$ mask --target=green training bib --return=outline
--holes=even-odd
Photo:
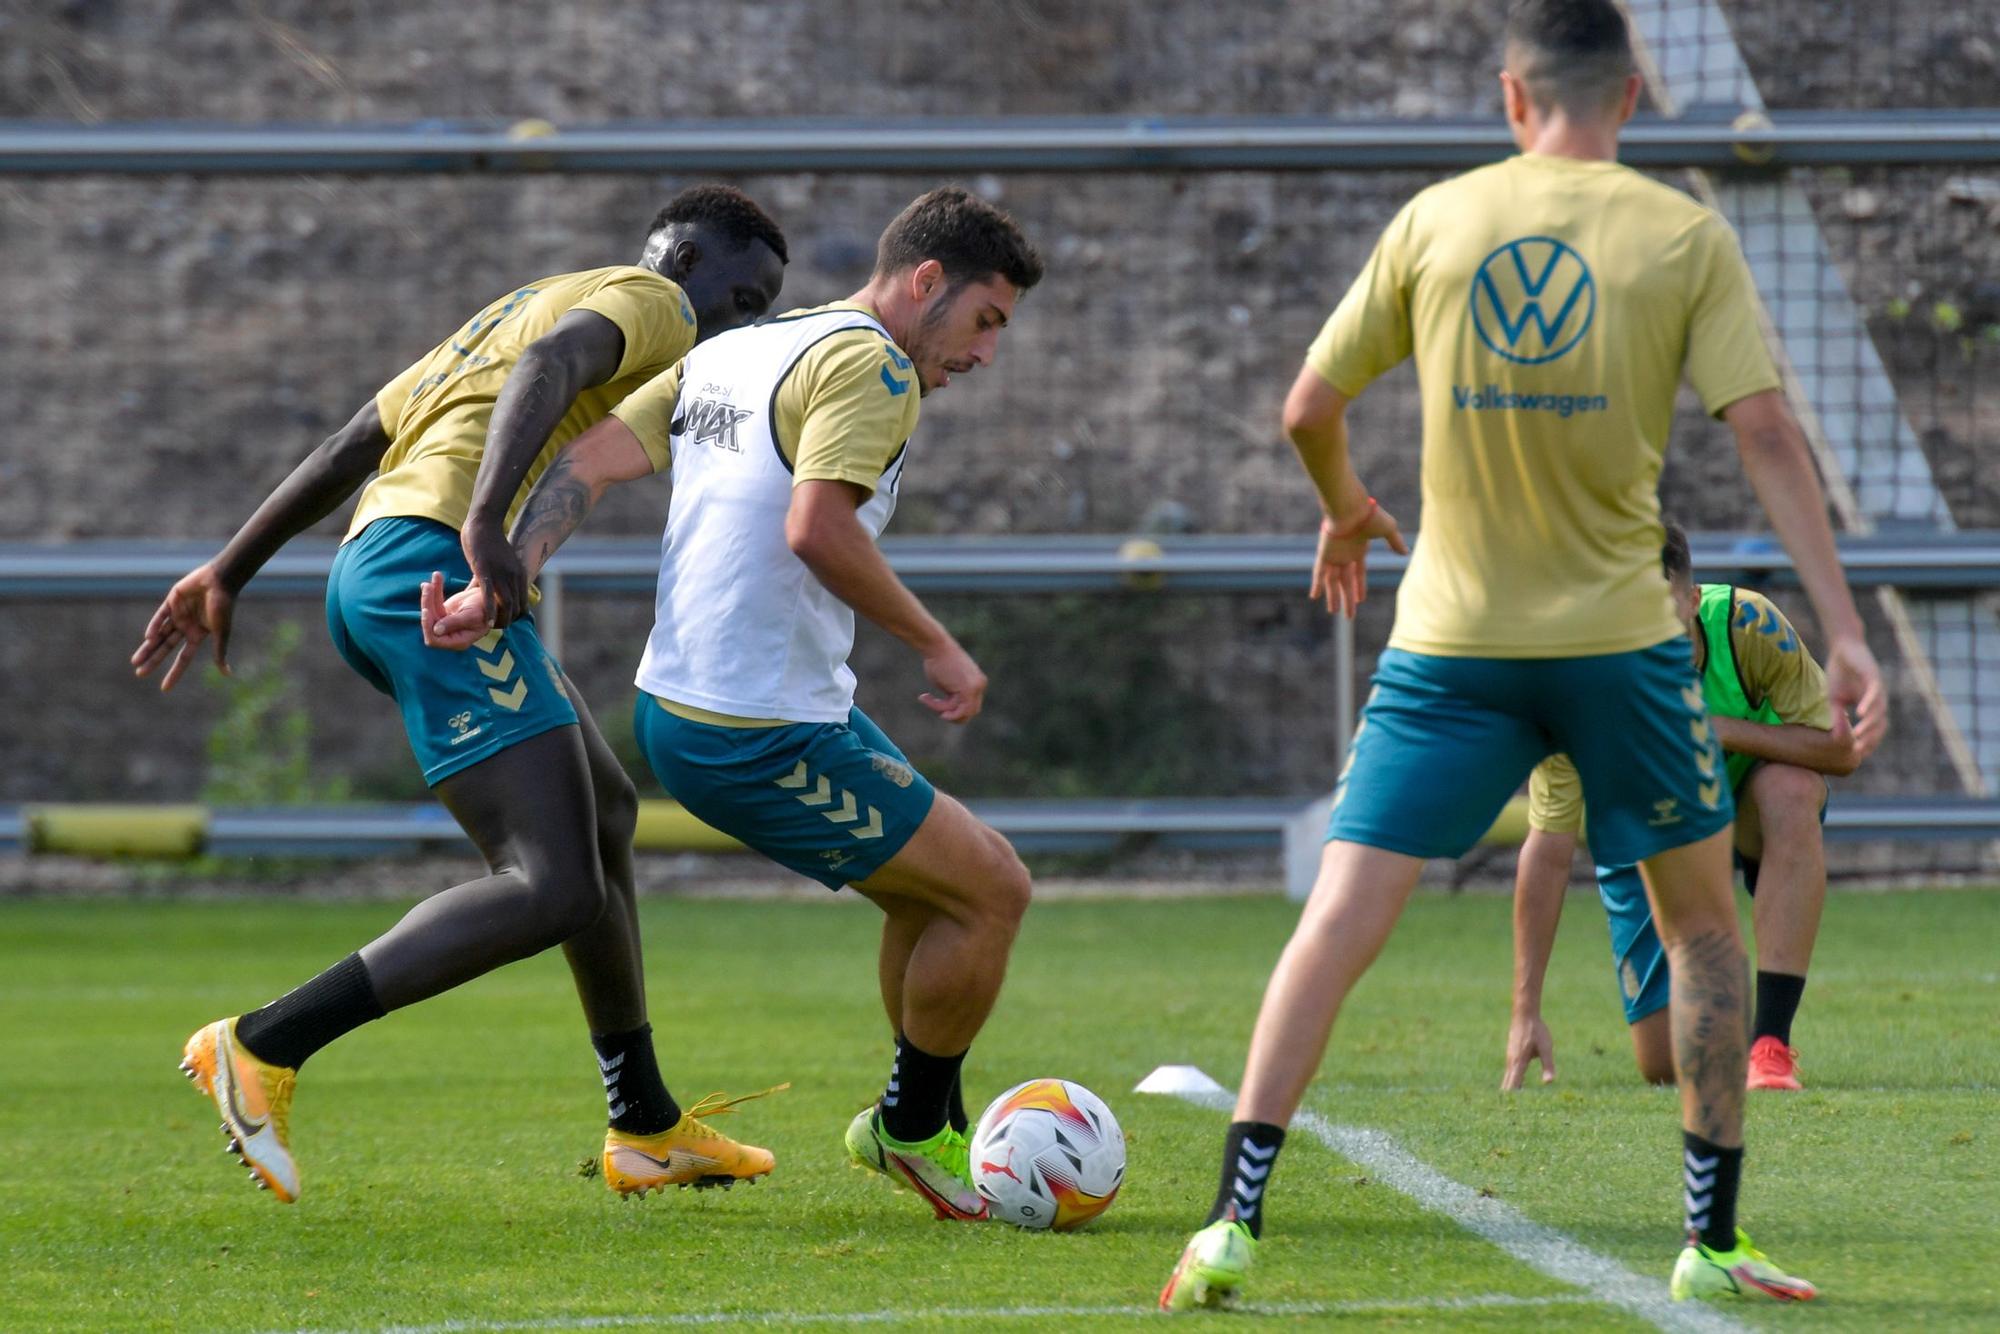
[[[1784,720],[1767,701],[1752,706],[1742,682],[1730,631],[1736,612],[1736,588],[1726,584],[1704,584],[1699,587],[1698,619],[1707,649],[1702,679],[1704,698],[1711,715],[1780,726]],[[1725,764],[1732,792],[1758,761],[1755,757],[1725,750]]]

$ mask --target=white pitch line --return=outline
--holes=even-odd
[[[1442,1175],[1404,1149],[1389,1134],[1368,1128],[1336,1125],[1317,1113],[1303,1109],[1293,1117],[1293,1127],[1303,1127],[1336,1154],[1368,1170],[1374,1178],[1408,1196],[1428,1210],[1446,1216],[1542,1274],[1584,1290],[1596,1301],[1621,1309],[1663,1330],[1696,1334],[1735,1334],[1748,1328],[1710,1307],[1672,1301],[1664,1283],[1638,1275],[1613,1259],[1593,1251],[1564,1234],[1532,1220],[1510,1206]],[[1165,1067],[1140,1085],[1143,1090],[1165,1092],[1195,1105],[1227,1112],[1233,1108],[1235,1096],[1193,1067]],[[1144,1085],[1171,1071],[1174,1076],[1148,1090]]]
[[[664,1313],[649,1315],[552,1317],[532,1320],[500,1321],[467,1320],[344,1331],[301,1329],[289,1334],[527,1334],[534,1331],[575,1331],[716,1326],[873,1325],[920,1319],[977,1320],[1022,1320],[1120,1318],[1155,1314],[1152,1305],[1026,1306],[976,1308],[888,1309],[854,1312],[799,1312],[793,1311]],[[1360,1316],[1599,1304],[1596,1298],[1581,1293],[1532,1296],[1480,1294],[1453,1298],[1414,1298],[1315,1303],[1246,1304],[1232,1309],[1238,1314],[1284,1317],[1315,1316]]]

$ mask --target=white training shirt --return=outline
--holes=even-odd
[[[856,679],[847,664],[854,637],[854,612],[825,588],[789,548],[784,531],[794,479],[774,433],[773,409],[779,389],[805,352],[820,340],[849,329],[874,329],[893,342],[878,322],[863,311],[831,308],[726,332],[695,348],[680,365],[680,394],[672,427],[672,494],[662,547],[654,623],[635,684],[660,699],[740,717],[816,723],[848,720]],[[894,458],[857,517],[871,537],[878,537],[893,513],[908,446]]]

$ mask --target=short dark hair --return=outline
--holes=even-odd
[[[789,261],[787,244],[779,225],[755,202],[735,187],[719,184],[705,184],[688,188],[675,195],[654,217],[647,231],[648,238],[671,224],[696,224],[712,228],[740,249],[754,241],[763,241],[784,264]]]
[[[1679,524],[1667,519],[1664,523],[1665,539],[1661,555],[1663,571],[1671,582],[1689,582],[1692,577],[1691,552],[1687,533]]]
[[[947,283],[954,287],[999,275],[1022,292],[1035,286],[1044,274],[1043,260],[1010,216],[996,206],[959,187],[939,187],[916,199],[889,224],[879,240],[875,272],[880,275],[898,272],[931,259],[943,267]]]
[[[1600,110],[1622,97],[1625,81],[1633,71],[1633,58],[1626,18],[1613,0],[1516,0],[1509,10],[1505,30],[1510,62],[1519,56],[1515,72],[1538,107],[1558,105],[1566,110],[1586,113]]]

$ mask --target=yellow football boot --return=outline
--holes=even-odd
[[[674,1127],[654,1135],[635,1135],[608,1128],[602,1160],[603,1175],[608,1187],[625,1199],[671,1186],[702,1188],[731,1186],[738,1181],[752,1181],[773,1171],[774,1156],[763,1148],[738,1143],[709,1126],[704,1118],[730,1113],[739,1104],[790,1088],[789,1083],[733,1099],[712,1093],[685,1111]]]
[[[251,1180],[284,1203],[295,1203],[301,1193],[297,1168],[289,1151],[289,1113],[297,1071],[264,1063],[235,1040],[236,1017],[210,1023],[188,1038],[179,1069],[216,1105],[230,1149],[248,1169]]]

